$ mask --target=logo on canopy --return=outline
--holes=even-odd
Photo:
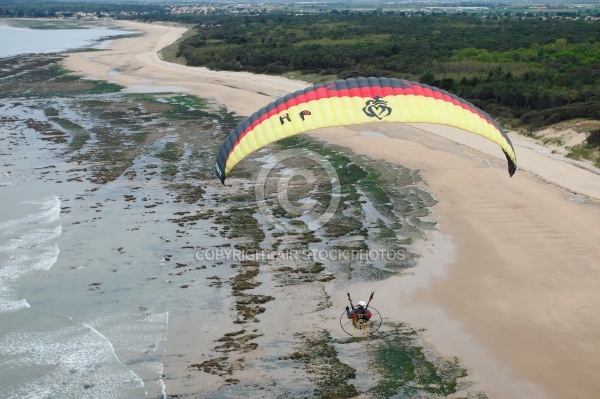
[[[363,108],[363,112],[370,117],[374,117],[380,120],[390,115],[393,110],[387,105],[387,101],[382,100],[380,96],[376,96],[375,98],[366,102],[366,106]]]

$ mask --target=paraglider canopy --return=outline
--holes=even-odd
[[[217,176],[223,184],[226,178],[234,167],[249,154],[275,141],[300,133],[321,128],[375,122],[419,122],[443,124],[456,127],[484,137],[499,145],[506,157],[510,177],[516,172],[516,156],[511,141],[506,133],[492,117],[472,104],[443,90],[418,83],[400,79],[373,77],[339,80],[306,88],[282,97],[262,108],[243,121],[234,129],[223,143],[217,155],[215,169]]]

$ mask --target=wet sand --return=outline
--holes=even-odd
[[[429,164],[421,159],[411,164],[420,169],[430,191],[441,201],[433,208],[443,236],[425,243],[422,251],[424,258],[415,271],[413,278],[400,277],[380,288],[381,311],[409,322],[416,328],[426,328],[425,339],[447,356],[457,355],[469,369],[470,376],[483,383],[486,392],[494,392],[497,397],[530,398],[594,397],[600,386],[596,375],[600,367],[597,310],[600,300],[596,294],[600,268],[600,254],[596,247],[600,234],[600,209],[597,200],[542,181],[524,167],[510,180],[503,169],[483,167],[464,159],[440,159],[443,155],[436,151]],[[356,151],[409,165],[410,154],[422,154],[422,149],[410,143],[386,139],[385,147],[369,146],[365,137],[343,138]],[[439,161],[463,168],[460,173],[439,168]],[[573,167],[573,179],[584,179],[588,172]],[[556,167],[562,174],[570,166],[555,160]],[[527,152],[516,149],[523,163],[527,165]],[[454,245],[454,251],[444,250],[444,242],[450,240]],[[591,188],[600,176],[593,175],[586,180]],[[327,140],[337,142],[332,133]]]
[[[418,247],[423,257],[411,275],[401,276],[372,287],[348,287],[351,291],[366,295],[375,288],[377,308],[390,320],[408,322],[414,329],[424,329],[423,338],[445,357],[458,356],[479,389],[497,398],[592,398],[600,391],[600,332],[598,284],[600,280],[600,226],[600,176],[597,169],[587,169],[550,154],[530,141],[512,134],[520,167],[513,179],[507,176],[502,153],[450,128],[424,125],[400,126],[382,125],[329,129],[312,133],[314,137],[348,148],[357,153],[419,169],[426,187],[440,202],[432,209],[440,231]],[[145,32],[144,36],[111,42],[109,51],[71,54],[64,62],[65,67],[93,79],[108,80],[129,87],[152,90],[162,87],[177,88],[200,97],[214,99],[239,115],[246,116],[283,94],[306,87],[307,83],[269,76],[215,71],[172,64],[160,60],[157,51],[179,38],[186,28],[126,22],[126,26]],[[467,151],[464,147],[437,145],[439,136],[450,136],[476,147],[478,151]],[[408,141],[396,132],[419,131],[422,137],[430,137],[423,129],[436,135],[420,142]],[[345,297],[338,292],[330,292],[335,310],[345,306]],[[388,137],[364,135],[367,130],[381,133]],[[327,320],[334,335],[336,319]]]

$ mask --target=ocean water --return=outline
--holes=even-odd
[[[46,53],[52,53],[78,49],[88,47],[93,47],[97,48],[103,45],[100,41],[113,36],[117,36],[132,33],[121,30],[96,28],[84,29],[31,29],[6,25],[2,24],[0,19],[0,58],[4,58],[23,54]]]
[[[91,393],[98,379],[108,381],[99,392],[111,398],[111,384],[123,385],[124,391],[143,387],[140,377],[123,366],[115,354],[114,345],[100,331],[106,317],[85,317],[84,302],[77,300],[77,283],[71,279],[61,279],[54,270],[62,249],[74,244],[66,242],[61,215],[61,206],[80,189],[70,185],[57,186],[53,178],[45,178],[51,169],[55,176],[65,171],[65,166],[53,167],[45,163],[52,160],[53,145],[41,140],[38,134],[11,119],[24,114],[36,118],[35,111],[4,104],[0,112],[10,123],[2,123],[1,130],[2,150],[0,172],[0,188],[2,203],[0,214],[0,331],[0,394],[3,398],[44,397],[76,397],[87,386]],[[80,266],[65,266],[75,269]]]
[[[197,348],[210,347],[223,333],[219,323],[230,323],[231,294],[207,289],[210,281],[205,278],[218,274],[227,276],[232,273],[230,268],[198,270],[193,279],[172,276],[175,260],[192,268],[202,265],[195,260],[194,244],[223,244],[224,240],[214,234],[209,222],[200,221],[183,233],[178,225],[172,222],[175,212],[195,211],[198,206],[177,202],[159,178],[147,178],[143,171],[146,164],[161,162],[149,154],[140,154],[129,169],[137,172],[139,177],[133,180],[124,176],[102,186],[89,182],[86,168],[65,159],[67,144],[48,140],[31,126],[35,123],[51,123],[43,112],[48,103],[91,132],[99,121],[79,113],[69,98],[10,98],[0,104],[0,299],[0,398],[165,398],[164,366],[166,361],[172,364],[188,356],[179,343],[188,340]],[[197,325],[187,331],[199,314],[210,317],[215,323],[207,326]],[[171,335],[174,341],[167,351],[167,339]],[[197,350],[190,350],[189,356],[197,356]],[[127,126],[116,126],[112,129],[127,129]],[[201,383],[193,390],[203,390]]]

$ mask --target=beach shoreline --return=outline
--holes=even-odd
[[[501,164],[502,155],[479,148],[476,156],[468,158],[395,137],[392,124],[368,128],[387,136],[373,138],[361,134],[361,128],[333,128],[311,134],[316,138],[347,148],[357,153],[418,169],[427,185],[439,202],[434,208],[433,218],[439,225],[440,235],[429,239],[419,248],[423,256],[413,275],[396,277],[378,289],[376,304],[392,320],[407,322],[417,329],[424,329],[423,338],[444,356],[457,356],[468,370],[478,389],[497,397],[554,397],[589,398],[600,390],[595,373],[600,368],[599,321],[594,312],[600,303],[596,295],[600,257],[596,248],[600,233],[596,221],[600,219],[600,175],[570,163],[545,156],[535,147],[522,145],[522,138],[515,138],[520,168],[511,180]],[[112,41],[107,51],[69,54],[63,62],[65,68],[95,80],[106,80],[141,91],[180,87],[190,94],[211,99],[244,117],[281,95],[306,87],[306,83],[272,76],[213,71],[167,63],[159,58],[158,51],[181,36],[188,28],[128,22],[123,26],[144,32],[144,36]],[[455,138],[453,129],[415,124],[413,128]],[[345,307],[343,295],[332,296],[334,309]],[[452,170],[440,168],[440,161],[452,165]]]

